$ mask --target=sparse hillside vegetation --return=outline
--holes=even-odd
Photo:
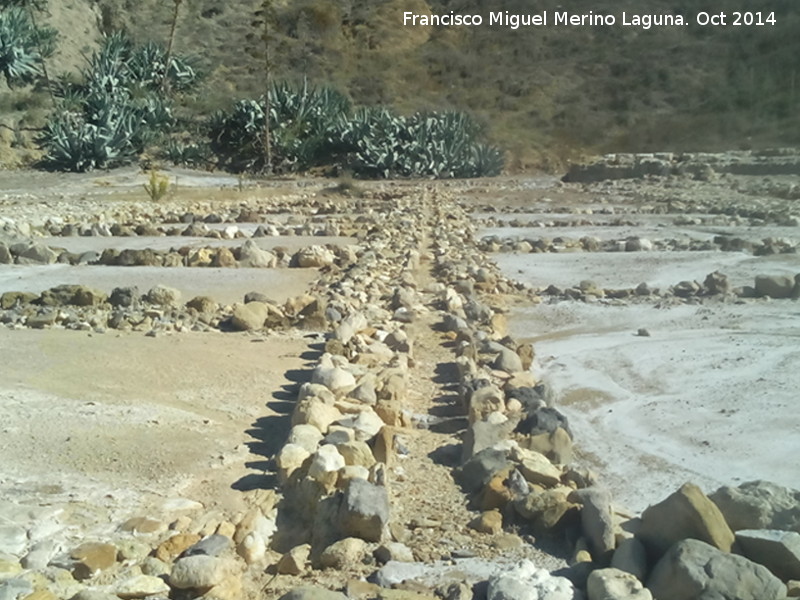
[[[645,30],[635,27],[558,27],[510,29],[492,26],[452,28],[402,27],[402,11],[477,13],[485,15],[499,7],[486,0],[467,0],[360,3],[345,1],[300,0],[272,3],[270,60],[273,79],[300,87],[304,80],[340,91],[355,107],[384,106],[399,115],[457,110],[472,115],[492,143],[507,151],[507,168],[560,167],[565,160],[580,153],[615,150],[683,150],[798,143],[800,136],[800,102],[796,61],[800,49],[800,4],[786,0],[752,0],[746,10],[776,12],[775,27],[668,27]],[[178,118],[198,122],[218,110],[230,111],[241,98],[257,99],[265,92],[261,0],[238,0],[226,3],[203,1],[182,3],[174,41],[175,53],[195,57],[206,78],[196,92],[182,95],[174,109]],[[74,0],[97,20],[98,35],[124,29],[135,42],[166,45],[172,24],[174,4],[148,0]],[[651,0],[646,2],[600,0],[569,8],[573,11],[695,14],[700,9],[692,0]],[[556,0],[541,0],[533,7],[521,0],[510,0],[501,7],[513,13],[564,10]],[[70,30],[61,30],[44,8],[41,20],[59,30],[61,47],[75,43]],[[722,0],[713,10],[743,10],[740,5]],[[50,59],[57,71],[60,51]]]

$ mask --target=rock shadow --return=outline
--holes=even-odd
[[[288,382],[272,392],[272,399],[265,404],[272,413],[257,418],[245,432],[252,438],[246,445],[254,459],[245,463],[246,467],[258,472],[245,475],[231,485],[232,489],[243,491],[258,489],[271,489],[277,487],[278,482],[273,459],[285,443],[291,428],[291,418],[300,385],[310,380],[311,374],[310,369],[289,369],[284,374],[284,379]],[[316,353],[312,351],[303,354]]]
[[[433,382],[442,386],[447,389],[452,389],[458,385],[458,370],[455,362],[441,362],[436,365],[433,378]]]
[[[440,446],[428,454],[428,456],[434,463],[451,468],[455,468],[459,466],[461,461],[462,448],[461,444],[448,444]]]

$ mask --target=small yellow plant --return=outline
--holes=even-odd
[[[160,174],[156,169],[151,169],[148,183],[142,185],[152,201],[159,201],[169,192],[169,180],[167,176]]]

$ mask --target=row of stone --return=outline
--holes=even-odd
[[[265,229],[274,227],[288,235],[296,234],[294,227],[305,227],[310,224],[322,226],[301,231],[304,236],[331,225],[340,226],[353,222],[339,215],[341,202],[334,197],[324,198],[307,193],[302,194],[287,194],[271,199],[255,198],[198,202],[188,205],[180,199],[173,203],[111,203],[89,199],[74,201],[50,201],[38,205],[30,204],[30,198],[0,202],[9,206],[6,216],[0,217],[0,237],[27,237],[84,235],[88,236],[139,235],[163,235],[170,231],[170,235],[181,235],[188,225],[194,224],[201,229],[203,225],[239,224],[263,224]],[[269,215],[289,214],[288,219],[270,219]],[[360,211],[359,221],[368,220],[366,211]]]
[[[499,337],[497,313],[473,308],[480,300],[452,294],[447,303],[449,314],[445,324],[459,342],[457,364],[470,427],[464,439],[463,461],[456,475],[484,513],[476,521],[479,527],[517,520],[530,523],[538,535],[555,535],[574,541],[573,565],[567,574],[575,587],[584,589],[590,600],[662,600],[689,599],[711,592],[724,599],[784,598],[788,588],[797,591],[800,572],[800,534],[795,515],[800,514],[799,494],[767,484],[751,484],[740,489],[722,488],[713,501],[689,483],[664,501],[647,509],[639,518],[624,517],[614,510],[610,493],[594,484],[592,476],[570,467],[572,438],[565,417],[545,404],[546,392],[526,378],[533,351],[505,336],[500,344],[490,338]],[[518,591],[514,598],[538,598],[533,574],[517,576]],[[464,246],[440,237],[441,256],[451,256]],[[723,275],[711,274],[707,283],[718,292],[727,285]],[[760,278],[756,285],[760,288],[777,282]],[[756,518],[754,505],[771,515]],[[559,599],[579,596],[565,589]],[[463,262],[477,258],[472,254],[457,257]],[[763,498],[781,498],[773,504]],[[498,379],[505,382],[502,388],[496,384]]]
[[[203,221],[191,221],[188,226],[172,226],[143,223],[135,226],[122,224],[88,223],[46,224],[41,232],[48,236],[73,237],[93,237],[97,236],[110,237],[171,237],[175,236],[194,237],[202,237],[214,239],[232,239],[289,236],[328,236],[351,235],[357,230],[351,225],[344,230],[338,219],[321,225],[309,222],[297,223],[275,223],[256,221],[259,225],[250,233],[236,224],[226,224],[221,221],[207,219]],[[223,225],[219,227],[209,227],[208,223]]]
[[[579,252],[620,252],[661,251],[717,251],[747,252],[757,256],[763,256],[779,254],[794,254],[798,252],[798,241],[781,238],[766,238],[760,242],[753,242],[742,238],[726,236],[715,236],[713,240],[675,239],[652,240],[635,236],[620,239],[602,240],[596,237],[586,236],[577,239],[565,237],[547,238],[536,238],[502,237],[495,235],[482,237],[478,246],[483,252],[550,253]]]
[[[685,280],[665,289],[655,288],[643,282],[634,288],[602,288],[595,281],[583,280],[576,286],[565,288],[553,285],[540,289],[533,289],[532,293],[558,300],[575,300],[589,302],[597,301],[601,299],[631,301],[652,301],[654,297],[661,299],[671,299],[683,302],[698,302],[710,297],[718,299],[735,299],[748,298],[795,299],[800,298],[800,274],[793,277],[785,275],[756,275],[753,286],[733,287],[725,274],[716,271],[707,275],[703,281]]]
[[[716,178],[721,174],[752,175],[800,175],[800,158],[794,153],[760,155],[746,151],[715,154],[705,153],[685,154],[657,153],[623,154],[611,154],[601,157],[593,162],[573,165],[562,180],[566,182],[591,182],[618,179],[632,179],[649,177],[686,176],[706,181]]]
[[[196,296],[183,304],[181,291],[159,284],[142,295],[136,286],[116,288],[109,294],[81,285],[61,285],[37,294],[25,292],[6,292],[0,295],[0,323],[12,328],[31,328],[38,329],[54,327],[103,333],[108,329],[124,331],[138,331],[154,335],[165,333],[218,330],[225,331],[245,331],[282,328],[291,326],[306,327],[322,323],[324,318],[319,304],[313,296],[306,294],[291,298],[281,305],[258,292],[251,292],[245,295],[242,302],[229,305],[221,304],[207,296]]]
[[[643,214],[663,214],[664,210],[654,208],[644,211],[632,208],[630,213],[616,208],[597,212],[593,209],[553,211],[541,211],[571,214],[578,214],[599,215],[622,213],[628,217],[619,216],[610,220],[579,218],[565,218],[545,220],[539,219],[524,219],[520,218],[502,219],[492,217],[476,219],[476,223],[485,228],[514,228],[537,229],[578,227],[584,228],[591,227],[605,228],[618,227],[641,227],[645,224],[641,221],[632,220],[629,216]],[[744,227],[762,224],[757,219],[751,220],[736,216],[721,215],[703,216],[694,216],[678,215],[672,221],[674,225],[687,226]],[[530,208],[525,208],[516,211],[512,209],[508,212],[531,212]],[[796,226],[794,222],[785,225]],[[676,211],[668,211],[672,214]]]
[[[463,214],[454,216],[449,205],[436,229],[450,233],[437,236],[437,271],[441,278],[450,282],[442,304],[445,316],[442,327],[455,342],[460,402],[469,424],[463,438],[461,464],[453,474],[479,513],[469,526],[486,533],[497,534],[505,527],[515,526],[539,536],[547,536],[569,511],[574,513],[598,495],[590,486],[593,482],[592,474],[568,467],[572,457],[572,434],[565,416],[547,403],[547,389],[536,382],[530,372],[535,352],[530,344],[520,344],[507,334],[505,316],[489,286],[465,286],[462,282],[481,273],[481,280],[495,281],[502,277],[484,255],[475,250],[474,231]],[[527,562],[502,573],[494,582],[488,598],[546,598],[570,599],[580,597],[582,591],[570,579],[552,575]],[[455,220],[460,221],[458,228],[446,227]]]
[[[275,567],[277,574],[301,575],[313,568],[363,568],[365,563],[415,560],[411,549],[398,540],[389,498],[397,438],[401,428],[410,424],[411,416],[407,408],[409,367],[413,362],[413,343],[405,327],[423,307],[413,291],[414,271],[419,265],[420,226],[407,198],[385,206],[384,227],[374,230],[363,240],[359,260],[337,273],[323,273],[315,285],[316,294],[325,305],[330,332],[322,354],[310,374],[310,381],[301,385],[292,416],[292,427],[287,442],[274,458],[283,496],[279,509],[279,528],[272,545],[285,553]],[[323,598],[317,590],[305,598]]]
[[[255,268],[274,268],[278,267],[317,268],[354,261],[356,252],[352,246],[326,245],[312,245],[291,253],[283,248],[276,248],[272,251],[261,248],[253,240],[247,240],[242,246],[233,248],[225,247],[182,247],[165,251],[149,249],[107,249],[102,252],[88,251],[80,254],[34,242],[21,242],[8,245],[0,241],[0,264],[41,265],[60,263],[75,265],[192,267]]]

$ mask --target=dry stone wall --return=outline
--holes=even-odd
[[[34,298],[3,296],[10,312],[26,306],[52,306],[56,316],[41,326],[63,324],[64,305],[85,309],[110,304],[108,319],[138,311],[153,324],[158,319],[209,311],[209,328],[226,321],[234,329],[313,325],[317,352],[296,392],[288,437],[273,459],[278,488],[248,492],[248,512],[229,516],[190,502],[176,505],[159,518],[144,514],[126,521],[102,539],[86,539],[67,548],[49,547],[47,533],[0,523],[0,597],[12,599],[206,598],[219,600],[262,596],[251,584],[268,567],[275,576],[314,578],[327,569],[351,572],[378,565],[369,582],[355,579],[333,591],[322,585],[296,587],[281,598],[397,598],[597,600],[694,600],[700,598],[783,600],[800,577],[798,493],[761,482],[721,489],[710,496],[689,483],[637,516],[615,505],[613,494],[576,460],[573,432],[547,387],[530,375],[536,348],[516,340],[508,331],[506,315],[509,300],[531,298],[536,292],[503,276],[475,241],[475,226],[450,190],[427,185],[399,191],[390,187],[373,196],[357,250],[322,267],[309,293],[280,307],[259,296],[220,310],[211,299],[192,299],[182,309],[175,291],[163,286],[146,292],[118,288],[109,297],[81,286],[57,288]],[[448,564],[421,562],[399,534],[390,494],[404,430],[416,425],[409,407],[410,376],[418,345],[414,325],[424,319],[434,325],[441,341],[451,347],[458,407],[466,425],[453,474],[472,510],[469,528],[492,537],[511,529],[530,532],[536,543],[569,557],[569,567],[554,573],[532,562],[480,561],[471,556]],[[795,289],[794,281],[756,280],[755,289],[770,295]],[[723,276],[710,277],[701,290],[725,290]],[[30,326],[45,313],[36,312],[10,325]]]

